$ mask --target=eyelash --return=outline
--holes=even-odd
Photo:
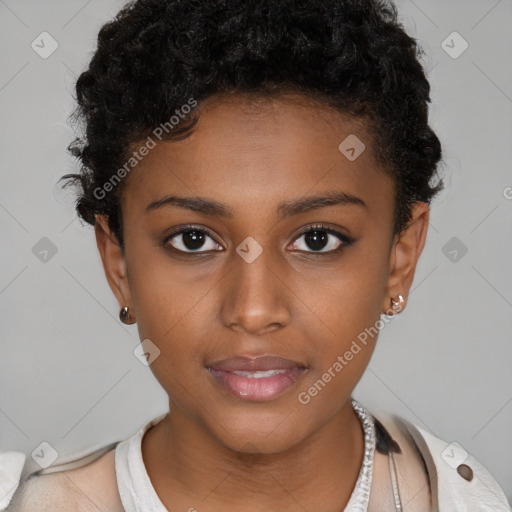
[[[351,245],[355,240],[355,239],[348,236],[340,232],[321,223],[308,226],[299,232],[294,241],[299,239],[303,235],[310,232],[318,230],[319,231],[323,231],[329,234],[336,236],[342,243],[338,248],[328,251],[324,252],[308,251],[303,251],[308,254],[323,255],[338,253],[342,252],[345,248]]]
[[[294,241],[298,240],[302,235],[316,230],[325,232],[335,236],[343,243],[337,248],[326,252],[310,251],[297,251],[303,253],[317,255],[330,255],[341,252],[356,240],[332,228],[320,223],[308,226],[299,232]],[[216,236],[207,228],[200,226],[191,224],[182,227],[174,231],[164,239],[161,245],[165,247],[167,246],[171,239],[185,232],[195,230],[206,234],[216,242],[214,243],[221,244],[216,240]],[[210,251],[196,252],[190,252],[182,251],[171,246],[171,250],[177,253],[189,255],[200,254],[206,254]]]

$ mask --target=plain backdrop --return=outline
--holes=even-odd
[[[55,182],[64,173],[77,171],[77,163],[65,151],[74,134],[65,122],[74,105],[72,86],[91,58],[99,28],[117,12],[124,2],[103,0],[0,1],[0,145],[0,234],[0,450],[21,450],[29,453],[44,440],[56,448],[125,438],[151,418],[167,410],[167,398],[149,369],[133,355],[139,341],[136,326],[125,326],[118,320],[118,305],[105,279],[91,226],[83,226],[75,216],[72,194],[56,189]],[[447,189],[433,202],[427,243],[420,260],[406,310],[382,330],[371,363],[353,395],[371,411],[385,410],[401,415],[449,442],[456,441],[488,468],[512,500],[512,106],[512,0],[398,0],[399,17],[411,35],[418,39],[426,54],[422,59],[432,85],[431,124],[443,143],[444,162],[440,170]],[[44,52],[58,46],[50,56],[42,57],[41,37],[45,37]]]

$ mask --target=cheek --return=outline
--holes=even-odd
[[[136,312],[137,324],[140,340],[150,339],[160,352],[151,364],[150,369],[160,384],[175,401],[185,407],[188,395],[197,393],[196,383],[201,367],[203,353],[198,346],[207,342],[204,322],[199,325],[198,319],[210,318],[205,309],[209,289],[213,286],[214,282],[202,273],[189,270],[185,272],[182,266],[170,263],[170,259],[152,255],[152,259],[137,258],[132,267],[131,282],[132,298]],[[186,381],[186,392],[182,385]]]
[[[154,247],[147,249],[142,245],[131,247],[131,252],[127,252],[127,260],[129,271],[131,292],[141,339],[147,338],[156,340],[164,344],[172,341],[176,334],[192,326],[194,317],[201,313],[201,302],[215,283],[206,266],[173,262],[163,249]]]
[[[308,353],[310,357],[311,373],[297,392],[297,400],[304,412],[317,418],[332,415],[336,410],[335,404],[343,403],[350,395],[367,368],[375,347],[379,332],[380,306],[382,297],[378,290],[377,275],[355,270],[338,278],[338,282],[322,289],[317,298],[315,314],[309,316],[308,321],[304,321],[299,328],[306,339],[311,340]]]
[[[302,318],[300,328],[309,340],[314,340],[315,352],[313,356],[318,370],[323,371],[334,364],[338,356],[343,356],[346,352],[349,363],[345,369],[356,376],[360,373],[357,367],[366,367],[377,340],[379,330],[382,300],[386,291],[386,259],[377,253],[354,256],[342,271],[331,272],[326,279],[317,279],[315,287],[310,289],[307,294],[303,292],[303,300],[310,312]]]

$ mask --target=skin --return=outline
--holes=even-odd
[[[427,203],[416,202],[410,224],[399,236],[391,236],[395,185],[377,164],[372,153],[372,139],[362,122],[299,96],[290,94],[259,102],[243,95],[213,98],[198,106],[199,122],[189,138],[175,142],[160,142],[131,172],[122,193],[125,247],[123,254],[104,217],[98,215],[95,232],[106,276],[120,307],[128,305],[135,317],[141,340],[150,339],[162,352],[149,367],[169,396],[170,414],[145,434],[142,444],[143,460],[156,492],[168,510],[229,511],[282,511],[315,510],[338,512],[346,505],[354,487],[363,458],[364,440],[361,425],[351,406],[350,396],[370,361],[378,336],[371,338],[355,357],[306,405],[299,403],[298,394],[309,389],[349,348],[358,335],[391,309],[390,297],[407,297],[427,234],[429,211]],[[233,396],[217,385],[205,368],[205,363],[237,355],[273,353],[303,363],[309,368],[292,388],[270,401],[249,402]],[[367,206],[331,205],[280,219],[276,211],[278,203],[342,190],[363,199]],[[206,255],[176,253],[161,244],[174,228],[191,223],[211,229],[217,240],[206,237]],[[144,213],[145,206],[169,194],[208,198],[225,204],[233,211],[230,219],[171,206]],[[321,222],[356,239],[340,252],[317,254],[299,233],[302,227]],[[349,134],[356,134],[367,149],[352,163],[337,148]],[[262,247],[262,254],[249,264],[235,250],[250,235]],[[337,236],[329,234],[330,249],[341,245]],[[182,236],[178,235],[173,244],[184,251]]]

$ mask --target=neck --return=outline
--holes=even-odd
[[[335,415],[317,430],[292,447],[279,453],[263,454],[242,453],[234,451],[222,444],[181,411],[177,405],[171,403],[170,412],[163,420],[146,432],[142,442],[143,459],[153,486],[165,507],[169,509],[196,510],[200,512],[242,510],[255,511],[320,510],[327,512],[338,512],[345,507],[355,486],[364,455],[364,437],[361,424],[349,399]]]

